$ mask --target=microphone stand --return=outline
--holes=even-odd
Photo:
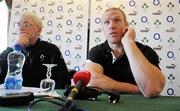
[[[71,103],[67,105],[66,102],[63,107],[58,110],[59,111],[78,111],[76,108],[76,106],[74,102],[73,100]]]
[[[71,90],[67,97],[67,99],[63,107],[58,110],[59,111],[86,111],[82,109],[78,109],[75,104],[74,100],[76,97],[78,93],[81,89],[83,86],[83,85],[86,86],[90,79],[90,73],[86,71],[87,72],[76,72],[73,77],[74,82],[76,83],[75,85]]]
[[[73,87],[68,95],[67,99],[64,105],[64,109],[71,107],[70,108],[72,107],[73,108],[72,106],[74,106],[73,103],[74,100],[78,93],[81,89],[82,85],[83,87],[83,82],[84,81],[80,80],[76,83],[75,87]]]
[[[61,108],[57,111],[89,111],[89,110],[77,108],[77,106],[76,106],[74,101],[72,101],[69,107],[65,107],[67,106],[65,104],[64,107]]]

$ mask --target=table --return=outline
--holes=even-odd
[[[98,100],[94,101],[76,100],[75,103],[76,104],[78,108],[85,109],[88,111],[180,111],[180,97],[168,96],[161,96],[157,98],[146,98],[141,95],[134,95],[122,94],[119,102],[115,104],[109,103],[107,100],[108,96],[106,95],[102,95],[98,97]],[[32,111],[56,111],[61,107],[48,102],[41,102],[36,104],[32,107]],[[0,111],[28,111],[28,105],[26,106],[22,106],[4,107],[0,106]],[[57,92],[62,95],[62,91],[58,90]]]

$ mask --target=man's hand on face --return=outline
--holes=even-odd
[[[122,31],[122,32],[124,36],[121,41],[126,41],[126,40],[130,41],[134,41],[135,39],[135,30],[132,28],[128,26],[125,26]]]
[[[22,46],[26,47],[30,45],[30,35],[23,33],[21,34],[20,34],[18,38],[16,40],[16,44],[20,44]]]

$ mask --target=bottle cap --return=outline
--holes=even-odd
[[[21,51],[22,50],[22,46],[18,44],[15,45],[15,50],[17,51]]]

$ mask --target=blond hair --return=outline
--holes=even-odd
[[[121,12],[125,21],[127,21],[126,15],[123,10],[119,9],[121,8],[112,7],[107,9],[106,9],[104,13],[103,14],[103,15],[107,12],[109,11],[116,10]]]

